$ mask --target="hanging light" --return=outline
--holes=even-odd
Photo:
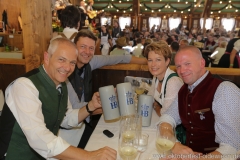
[[[231,0],[229,0],[229,3],[231,3]]]
[[[116,11],[119,12],[118,8]]]
[[[184,2],[187,4],[188,4],[188,1]]]
[[[213,12],[210,12],[210,14],[213,14]]]
[[[144,9],[147,10],[147,8]]]
[[[176,10],[173,11],[176,12]]]
[[[121,1],[118,2],[121,3]]]
[[[180,2],[180,0],[177,1]]]
[[[222,4],[222,1],[218,2],[221,4]]]
[[[142,4],[140,2],[139,6],[142,7]]]
[[[130,11],[132,11],[132,8],[130,8]]]
[[[221,11],[218,11],[218,13],[221,13]]]
[[[154,10],[150,11],[153,12],[154,12]]]
[[[124,10],[123,12],[125,13],[127,11]]]
[[[237,12],[238,12],[238,10],[234,10]]]
[[[157,10],[160,12],[161,12],[161,9]]]
[[[180,12],[183,13],[183,11]]]
[[[188,11],[191,11],[189,8]]]

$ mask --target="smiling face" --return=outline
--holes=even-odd
[[[45,52],[44,55],[44,67],[47,73],[52,80],[53,80],[56,85],[56,86],[65,81],[69,75],[73,72],[77,61],[77,51],[76,47],[73,46],[75,45],[68,45],[71,43],[59,43],[57,46],[57,47],[53,54]]]
[[[186,47],[178,52],[177,53],[175,57],[175,61],[176,69],[178,74],[183,80],[186,84],[191,85],[196,82],[199,78],[203,76],[203,75],[206,71],[205,66],[205,60],[202,58],[201,53],[197,48],[190,46],[192,47]]]
[[[155,51],[150,51],[148,54],[148,66],[149,70],[152,75],[157,77],[160,81],[161,80],[163,79],[168,66],[170,62],[170,59],[165,60],[164,56],[160,53],[160,54],[155,53]]]
[[[95,50],[95,41],[93,39],[86,37],[79,37],[78,41],[76,43],[78,51],[78,59],[77,64],[78,68],[80,68],[84,65],[88,63],[89,63],[89,62],[92,58],[94,54]]]

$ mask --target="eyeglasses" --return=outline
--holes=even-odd
[[[94,52],[95,51],[95,47],[91,46],[89,47],[86,45],[80,45],[76,47],[80,48],[82,50],[86,50],[87,48],[88,47],[89,51]]]

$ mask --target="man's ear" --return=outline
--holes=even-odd
[[[204,58],[202,58],[201,61],[201,67],[205,68],[203,67],[205,67],[205,63],[206,63]]]
[[[44,54],[44,63],[47,64],[49,63],[50,56],[48,52],[45,51]]]

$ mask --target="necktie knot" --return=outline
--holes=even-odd
[[[60,85],[57,89],[59,92],[60,94],[62,91],[62,87]]]

